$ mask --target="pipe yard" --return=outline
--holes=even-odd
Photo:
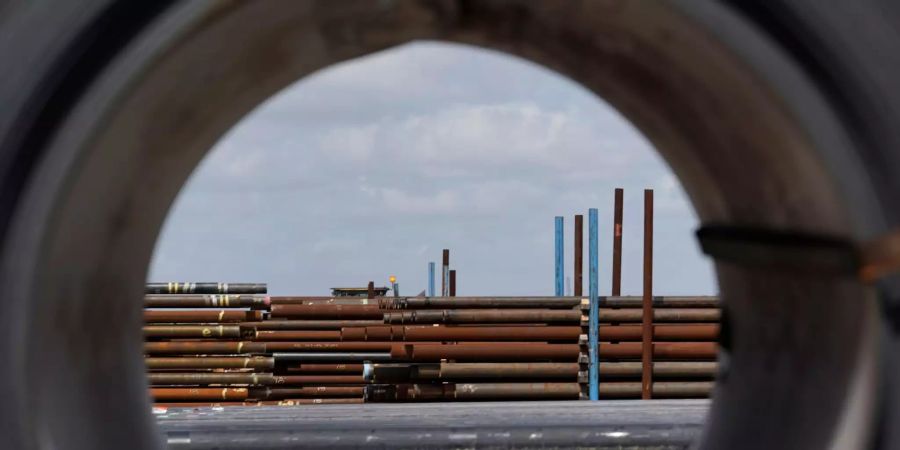
[[[588,294],[582,293],[583,216],[575,215],[573,263],[575,270],[574,295],[564,295],[564,256],[563,217],[555,218],[555,296],[480,297],[456,295],[456,271],[450,269],[449,250],[443,250],[440,294],[435,296],[435,263],[429,263],[426,296],[399,296],[399,285],[392,276],[390,288],[335,288],[331,296],[269,296],[263,283],[148,283],[144,300],[144,348],[150,391],[155,407],[237,406],[429,402],[637,399],[699,399],[709,397],[718,371],[717,354],[721,315],[719,300],[716,296],[654,296],[652,292],[652,190],[645,191],[643,296],[621,296],[622,190],[616,189],[615,202],[611,294],[598,296],[597,209],[588,210]]]

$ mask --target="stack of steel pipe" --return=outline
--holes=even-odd
[[[207,283],[161,283],[148,286],[144,316],[145,351],[152,396],[157,404],[192,406],[201,404],[242,405],[372,402],[586,399],[586,299],[579,297],[387,297],[379,298],[285,297],[267,296],[265,284]],[[714,371],[718,312],[716,299],[662,297],[655,312],[656,398],[706,396]],[[607,398],[633,398],[633,379],[640,379],[641,334],[639,297],[604,297],[600,314],[601,393]]]

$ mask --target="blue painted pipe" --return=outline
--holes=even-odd
[[[598,268],[599,264],[598,257],[598,212],[597,208],[590,208],[589,213],[589,325],[589,394],[590,400],[599,400],[599,350],[598,346],[599,324],[598,318],[599,314]]]
[[[435,262],[428,262],[428,297],[435,297]]]
[[[564,219],[560,216],[556,216],[555,219],[555,296],[564,296],[564,236]]]

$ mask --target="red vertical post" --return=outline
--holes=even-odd
[[[442,283],[441,296],[445,297],[449,296],[449,249],[443,249],[442,258]]]
[[[368,282],[367,293],[367,298],[372,300],[375,296],[374,284],[373,280]]]
[[[652,339],[653,333],[652,275],[653,243],[653,193],[652,189],[645,189],[644,194],[644,235],[643,258],[643,287],[642,310],[642,399],[652,399],[653,345]]]
[[[582,280],[583,272],[583,215],[576,215],[574,223],[574,284],[573,295],[578,297],[583,295],[583,278]]]
[[[456,296],[456,270],[455,269],[449,271],[449,294],[452,298]]]
[[[611,296],[621,296],[621,274],[622,242],[623,204],[623,189],[615,188],[614,213],[614,235],[613,246],[612,269],[612,284]]]

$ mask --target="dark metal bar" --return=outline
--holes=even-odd
[[[612,271],[612,283],[611,292],[613,296],[617,296],[621,295],[621,270],[622,248],[623,224],[623,189],[616,187],[614,197],[614,225]]]
[[[271,320],[256,322],[246,322],[240,323],[240,327],[257,330],[337,330],[348,327],[356,327],[375,326],[384,324],[383,320],[377,320]]]
[[[150,355],[159,354],[182,355],[225,354],[261,354],[266,353],[266,344],[259,342],[249,342],[245,341],[237,342],[171,342],[146,342],[144,345],[145,353]]]
[[[365,372],[368,376],[368,380],[376,384],[385,383],[400,383],[417,381],[513,380],[546,379],[566,379],[573,380],[578,378],[580,367],[577,363],[453,363],[442,362],[438,364],[368,364],[369,368]]]
[[[573,265],[574,277],[573,295],[577,297],[582,296],[583,288],[583,215],[575,215],[574,220],[574,261]]]
[[[248,398],[263,400],[267,400],[301,398],[317,398],[340,397],[362,397],[364,394],[364,387],[313,386],[308,387],[298,387],[276,388],[265,387],[253,388],[248,389]]]
[[[318,374],[363,374],[364,368],[364,364],[348,364],[344,363],[338,364],[295,363],[288,363],[283,365],[284,372],[291,373]]]
[[[654,359],[677,360],[714,360],[717,355],[716,343],[712,342],[657,342],[652,346]],[[634,359],[643,359],[643,344],[638,342],[624,342],[622,343],[599,343],[599,350],[600,358],[609,360]],[[642,371],[651,369],[642,366]]]
[[[188,311],[172,310],[145,310],[143,313],[145,323],[231,323],[249,321],[258,321],[263,319],[263,311],[220,310],[192,310]]]
[[[456,295],[456,270],[455,269],[449,271],[449,284],[450,282],[449,295],[451,297],[455,297]]]
[[[252,308],[263,309],[268,308],[270,302],[268,296],[262,295],[242,295],[208,294],[181,294],[175,295],[153,294],[147,294],[144,299],[144,306],[148,308]]]
[[[721,310],[717,308],[673,308],[671,309],[652,309],[650,314],[652,314],[652,321],[657,323],[662,322],[719,322],[721,315]],[[634,308],[630,309],[613,309],[601,308],[599,314],[600,321],[605,322],[643,322],[643,310]]]
[[[567,341],[577,342],[581,334],[581,328],[577,326],[542,326],[502,327],[469,327],[463,326],[457,327],[435,326],[391,326],[348,328],[341,330],[340,339],[344,341],[364,341],[368,340],[385,341],[407,341],[411,342],[432,341]]]
[[[150,394],[155,401],[200,400],[220,400],[224,401],[245,400],[248,398],[248,388],[237,388],[227,387],[225,388],[150,388]]]
[[[314,385],[321,384],[325,385],[346,384],[365,384],[362,374],[356,375],[276,375],[270,373],[217,373],[213,372],[199,373],[180,373],[166,372],[164,373],[148,373],[148,379],[151,385],[192,385],[229,384],[263,386],[282,385]]]
[[[317,362],[346,362],[350,361],[354,362],[367,361],[387,361],[392,358],[390,352],[305,352],[301,353],[273,353],[273,357],[277,363],[304,362],[312,361]]]
[[[696,381],[692,382],[655,382],[651,384],[652,398],[695,398],[708,397],[714,386],[714,382],[708,381]],[[609,382],[605,383],[600,383],[600,394],[602,398],[614,398],[618,399],[631,398],[642,398],[644,394],[644,390],[643,383],[631,382]]]
[[[303,330],[299,331],[291,330],[257,330],[254,334],[254,339],[258,341],[328,341],[341,340],[341,331],[337,330]]]
[[[578,383],[449,383],[441,385],[425,384],[406,384],[366,386],[365,401],[380,402],[409,401],[418,401],[489,400],[572,400],[579,399],[581,395],[581,390]]]
[[[652,300],[654,308],[715,308],[719,307],[719,298],[715,296],[654,296]],[[600,297],[601,306],[623,308],[642,308],[643,302],[643,296],[610,296],[608,297]]]
[[[642,335],[642,399],[651,399],[653,395],[653,375],[652,368],[654,352],[653,345],[653,323],[654,319],[652,299],[653,227],[653,191],[645,188],[644,195],[644,237],[643,270]]]
[[[183,283],[175,282],[163,282],[161,283],[147,283],[145,291],[148,294],[263,294],[267,293],[267,284],[263,283],[231,283],[209,282],[187,282]]]
[[[371,299],[375,298],[374,286],[374,282],[369,280],[367,288],[367,299]]]
[[[442,289],[441,296],[445,297],[449,296],[449,249],[443,249],[442,256]]]
[[[389,352],[395,344],[390,342],[266,342],[264,344],[267,351],[272,352]]]
[[[383,321],[388,324],[427,324],[444,323],[448,324],[501,323],[580,323],[582,315],[579,310],[570,309],[566,310],[514,309],[486,309],[482,310],[419,310],[390,312],[383,312]]]
[[[145,358],[145,363],[148,369],[201,369],[220,368],[224,369],[235,368],[264,369],[271,369],[275,367],[274,359],[270,357],[255,356],[257,357],[149,357]]]
[[[719,324],[676,324],[674,325],[655,325],[651,326],[653,341],[714,341],[718,338]],[[599,338],[604,341],[643,341],[643,326],[633,325],[617,325],[613,326],[605,326],[600,329]]]
[[[710,379],[715,377],[718,369],[718,363],[714,361],[655,361],[653,365],[653,374],[655,378]],[[642,373],[642,362],[607,362],[600,367],[601,377],[614,379],[629,378],[640,378]]]

